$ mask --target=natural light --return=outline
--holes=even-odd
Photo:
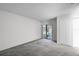
[[[75,18],[74,20],[73,18],[73,46],[75,47],[79,47],[79,18]]]

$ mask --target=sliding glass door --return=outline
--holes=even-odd
[[[52,26],[45,24],[46,25],[42,25],[42,38],[45,39],[52,39]]]

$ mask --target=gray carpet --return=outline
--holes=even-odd
[[[51,40],[41,39],[36,41],[35,41],[27,44],[27,43],[19,46],[8,49],[0,52],[0,56],[78,56],[79,54],[79,48],[74,48],[67,46],[58,45],[52,41]]]

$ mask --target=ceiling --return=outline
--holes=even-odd
[[[72,9],[73,8],[77,5],[79,4],[69,3],[0,3],[0,10],[9,11],[7,12],[15,13],[19,15],[20,15],[31,18],[38,20],[48,20],[61,14],[70,12]]]

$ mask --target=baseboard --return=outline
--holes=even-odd
[[[0,52],[10,49],[20,46],[26,44],[28,44],[41,39],[42,38],[34,40],[33,41],[29,41],[29,42],[18,45],[8,48],[1,50]]]

